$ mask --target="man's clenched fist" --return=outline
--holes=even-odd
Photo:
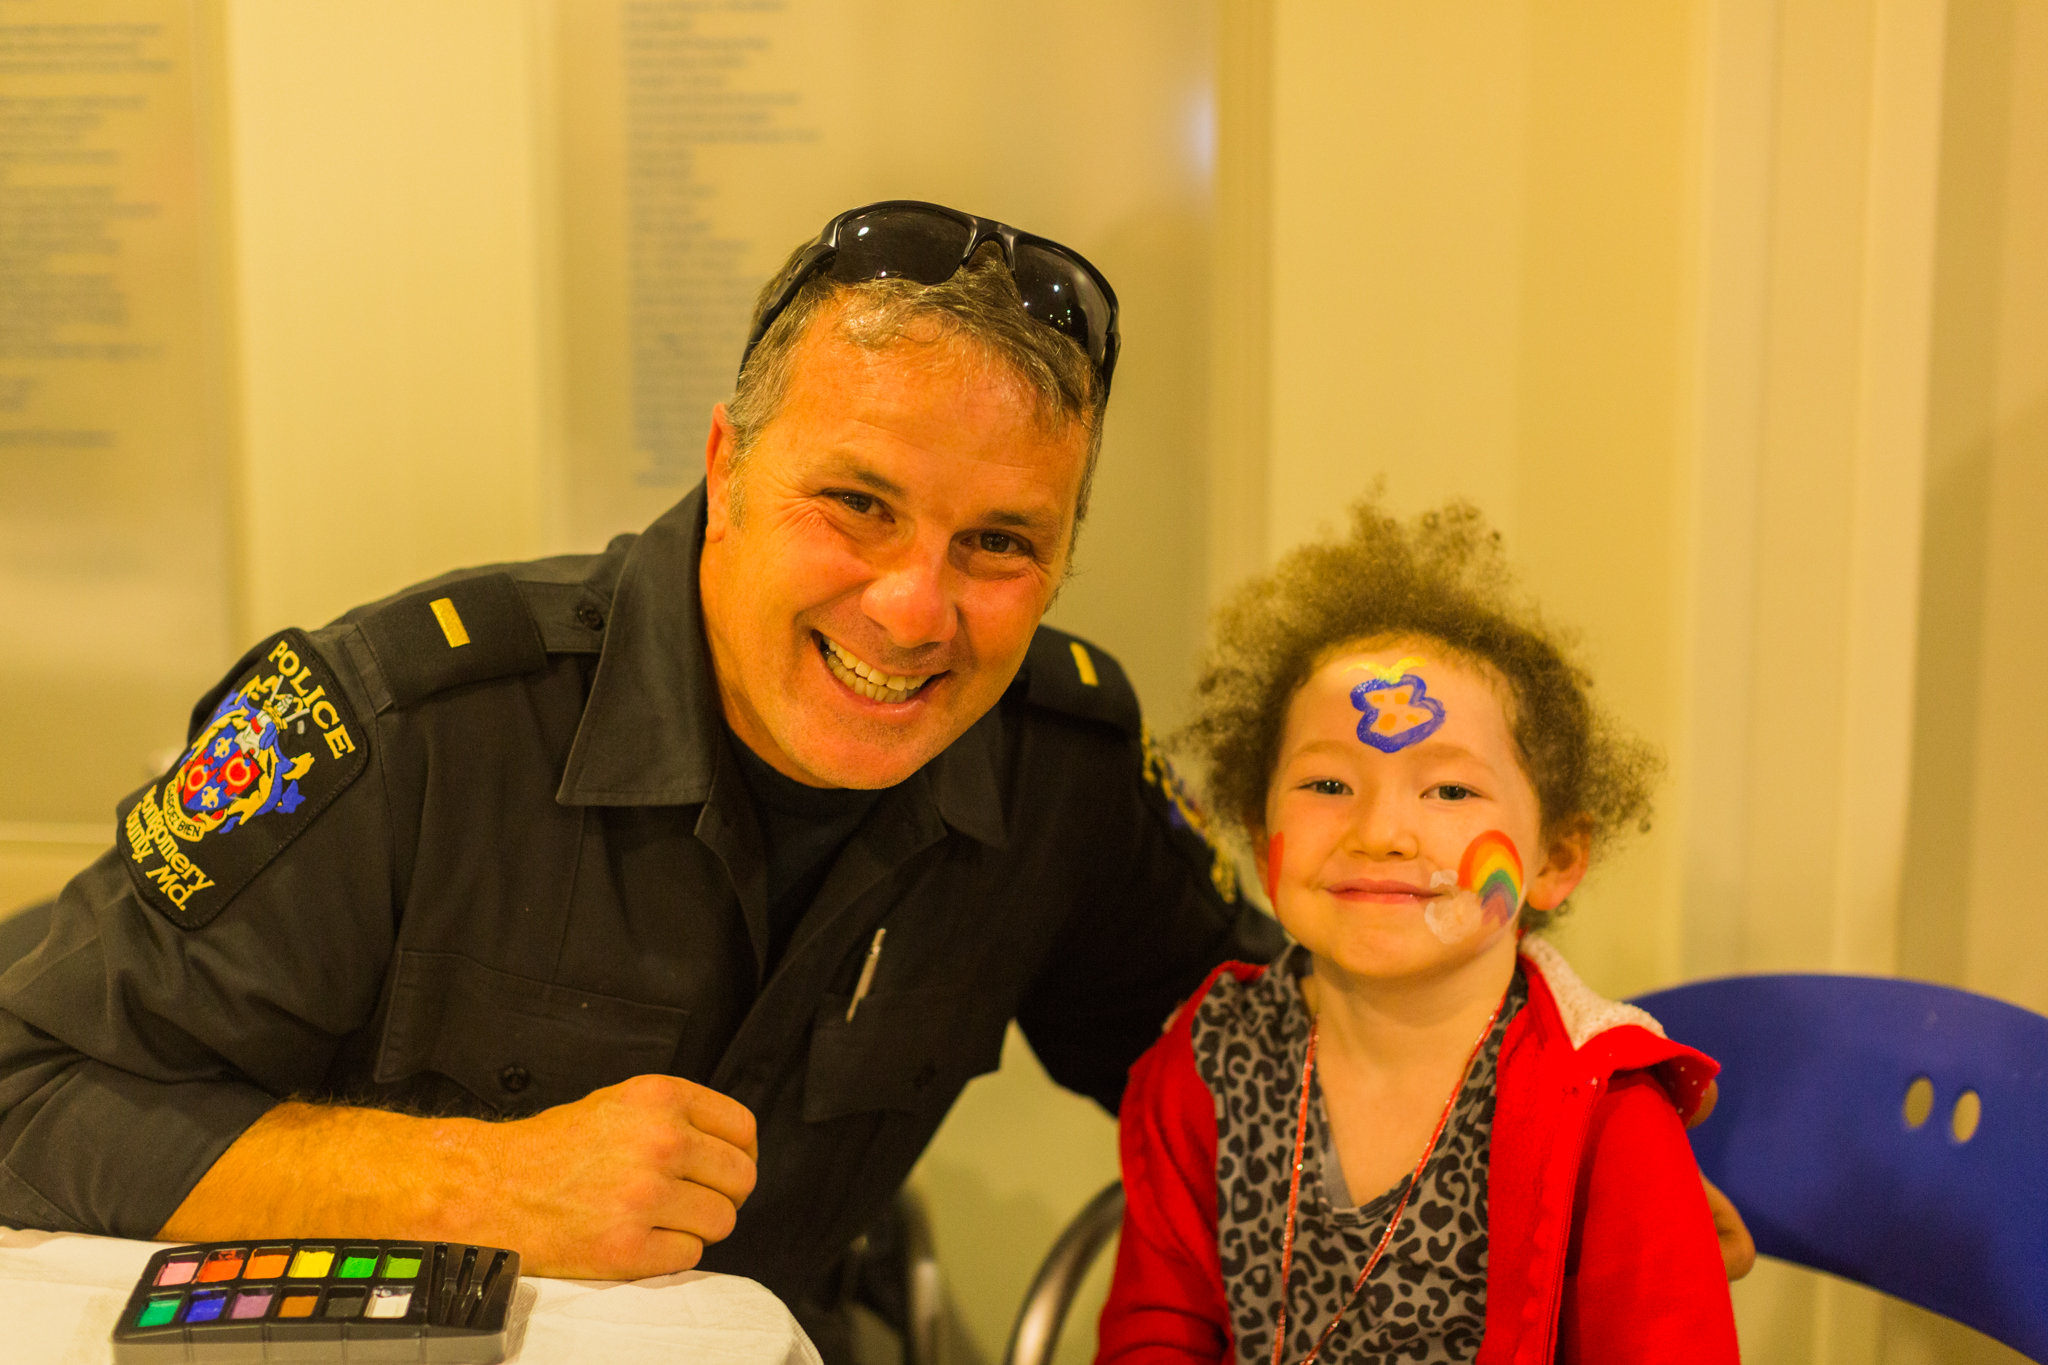
[[[497,1165],[496,1176],[481,1171],[481,1187],[502,1199],[505,1244],[519,1248],[529,1274],[625,1280],[687,1269],[699,1262],[704,1246],[729,1235],[756,1179],[755,1119],[745,1107],[721,1093],[673,1076],[640,1075],[522,1120],[487,1126],[481,1139],[488,1149],[471,1154]]]

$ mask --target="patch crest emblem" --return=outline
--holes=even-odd
[[[367,758],[359,728],[341,690],[302,632],[290,629],[273,638],[251,656],[255,661],[212,711],[169,773],[121,807],[119,845],[127,855],[129,873],[141,897],[182,927],[197,928],[213,920],[245,885],[361,772]]]
[[[1169,825],[1189,833],[1199,840],[1209,859],[1209,877],[1218,894],[1228,903],[1238,900],[1238,875],[1235,861],[1214,838],[1209,821],[1146,727],[1141,732],[1144,781],[1164,798],[1164,812]]]

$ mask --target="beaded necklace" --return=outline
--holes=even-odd
[[[1312,1365],[1385,1254],[1407,1206],[1444,1131],[1476,1059],[1505,1006],[1504,994],[1481,1030],[1464,1063],[1418,1163],[1411,1174],[1382,1236],[1337,1312],[1299,1365]],[[1313,1075],[1319,1035],[1319,1020],[1312,1020],[1304,1059],[1281,1262],[1273,1365],[1284,1365],[1288,1312],[1289,1283],[1295,1237],[1299,1193]]]

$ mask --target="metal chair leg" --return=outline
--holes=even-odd
[[[1038,1271],[1013,1329],[1005,1355],[1005,1365],[1050,1365],[1059,1334],[1081,1284],[1101,1250],[1121,1226],[1125,1202],[1120,1182],[1113,1182],[1090,1201],[1062,1233]]]

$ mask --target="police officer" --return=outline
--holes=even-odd
[[[754,1276],[794,1302],[816,1292],[838,1252],[882,1211],[967,1080],[994,1067],[1013,1018],[1057,1081],[1115,1108],[1127,1066],[1213,963],[1273,953],[1276,931],[1246,903],[1142,729],[1133,692],[1110,655],[1038,624],[1070,564],[1118,349],[1114,295],[1097,271],[1065,247],[939,207],[898,201],[841,214],[763,290],[733,403],[713,410],[704,483],[646,531],[595,554],[461,573],[253,648],[195,709],[189,747],[172,770],[120,806],[114,847],[64,891],[49,937],[0,981],[0,1222],[179,1240],[311,1234],[436,1238],[517,1246],[534,1272],[627,1278],[700,1265]]]

